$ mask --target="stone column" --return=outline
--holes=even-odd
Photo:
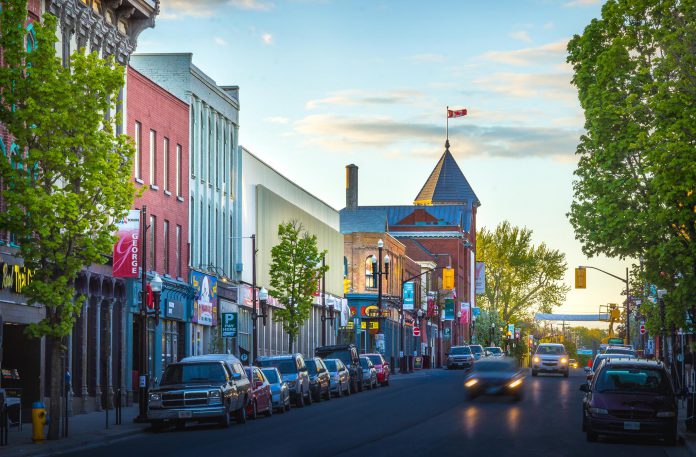
[[[67,346],[65,354],[66,361],[65,368],[72,376],[74,376],[72,364],[73,350],[73,334],[75,329],[74,326],[70,333],[66,338]],[[66,385],[67,394],[67,412],[68,416],[72,416],[73,412],[73,404],[72,406],[73,396],[72,381]]]
[[[113,341],[113,308],[114,300],[110,299],[104,301],[105,310],[104,331],[103,352],[106,363],[105,382],[106,392],[107,396],[106,407],[110,409],[114,406],[112,401],[114,392],[113,371],[113,349],[112,345]]]
[[[80,331],[82,336],[81,341],[81,346],[80,350],[81,354],[81,406],[81,412],[85,413],[89,411],[88,404],[87,404],[89,395],[88,386],[88,356],[89,316],[91,311],[89,304],[90,301],[89,292],[85,296],[82,313],[82,325]],[[89,286],[89,276],[87,276],[87,283]]]
[[[94,322],[94,333],[95,337],[94,346],[94,355],[95,359],[94,363],[95,369],[94,376],[95,390],[94,388],[95,396],[95,411],[102,411],[101,402],[102,389],[100,383],[100,374],[101,338],[101,309],[103,300],[100,295],[95,302],[93,312],[95,317]]]

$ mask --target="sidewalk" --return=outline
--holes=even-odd
[[[8,438],[9,446],[0,447],[0,456],[5,457],[34,457],[58,455],[79,449],[84,449],[92,446],[101,445],[139,433],[149,426],[145,424],[137,424],[132,421],[138,414],[138,406],[122,408],[122,425],[115,425],[115,410],[109,410],[109,429],[106,429],[105,411],[76,415],[69,418],[69,436],[55,441],[45,441],[39,444],[32,443],[32,424],[23,424],[23,430],[19,431],[16,427],[10,429]]]

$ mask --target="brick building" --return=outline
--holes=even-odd
[[[142,189],[142,196],[136,198],[133,208],[140,209],[146,204],[148,228],[147,237],[147,274],[150,279],[156,271],[163,281],[159,312],[160,324],[156,327],[151,319],[148,326],[149,362],[148,372],[158,378],[168,363],[178,360],[189,353],[191,329],[191,314],[194,292],[188,281],[189,273],[188,221],[189,203],[189,105],[129,66],[127,77],[127,132],[134,140],[136,152],[132,177],[137,188]],[[127,372],[133,374],[126,379],[127,390],[133,393],[142,350],[138,336],[141,330],[138,318],[142,280],[136,279],[127,282],[127,294],[131,312],[128,316],[128,331]]]

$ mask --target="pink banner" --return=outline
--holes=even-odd
[[[467,325],[469,324],[470,310],[469,304],[467,303],[462,302],[461,305],[461,311],[460,324]]]
[[[127,216],[117,223],[118,230],[117,234],[118,240],[114,247],[113,256],[113,277],[134,278],[138,276],[140,261],[139,237],[140,233],[140,210],[130,210]]]

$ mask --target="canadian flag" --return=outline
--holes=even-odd
[[[448,118],[454,118],[461,117],[467,115],[467,109],[453,110],[448,109],[447,112]]]

